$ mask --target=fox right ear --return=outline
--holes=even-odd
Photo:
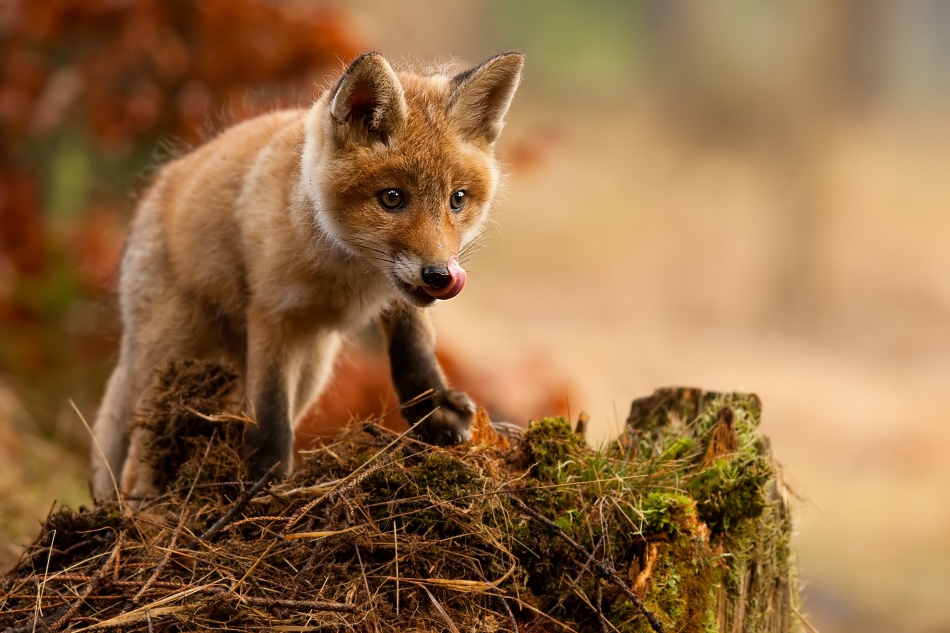
[[[398,78],[387,60],[380,53],[371,52],[362,55],[352,62],[337,84],[330,101],[330,110],[337,132],[337,139],[342,142],[350,137],[367,145],[377,140],[384,142],[405,122],[407,112],[404,91]]]
[[[524,55],[515,51],[494,56],[479,66],[453,77],[455,88],[450,105],[450,114],[461,134],[472,140],[479,140],[490,144],[496,141],[501,132],[506,114],[520,81],[524,62]]]

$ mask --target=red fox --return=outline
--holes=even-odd
[[[353,61],[338,80],[308,109],[273,112],[238,124],[192,152],[164,166],[138,206],[121,264],[119,291],[123,330],[118,361],[94,424],[93,493],[99,500],[115,496],[116,477],[122,494],[138,499],[155,493],[150,469],[143,459],[147,438],[145,429],[130,430],[128,422],[150,388],[155,370],[171,358],[222,358],[239,367],[249,412],[257,423],[246,437],[251,477],[259,477],[280,461],[281,475],[292,469],[293,428],[326,385],[343,335],[379,318],[387,337],[393,383],[407,419],[425,440],[444,445],[468,440],[475,407],[464,393],[450,389],[434,355],[434,332],[424,308],[458,295],[467,281],[459,258],[484,228],[500,175],[493,149],[521,77],[523,55],[504,53],[460,74],[396,72],[380,53],[367,53]]]

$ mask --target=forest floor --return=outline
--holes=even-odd
[[[700,146],[679,137],[646,111],[615,119],[610,129],[591,123],[598,118],[524,108],[514,111],[504,152],[519,160],[495,215],[500,229],[472,267],[465,294],[435,310],[440,339],[467,361],[486,370],[528,358],[577,385],[569,407],[590,412],[595,442],[616,434],[632,399],[663,385],[689,384],[708,389],[755,391],[764,403],[763,428],[802,502],[796,542],[809,610],[822,633],[947,630],[950,625],[950,511],[944,483],[950,479],[950,427],[945,385],[950,384],[950,215],[950,195],[940,167],[950,164],[947,128],[909,129],[875,121],[837,125],[824,144],[814,198],[821,209],[809,240],[800,247],[809,254],[796,299],[789,301],[780,282],[787,227],[768,161],[755,152]],[[0,559],[7,563],[36,530],[54,499],[74,505],[86,501],[85,460],[10,424],[18,416],[15,396],[0,392],[0,514],[4,535]],[[869,552],[873,552],[875,574],[867,573]]]

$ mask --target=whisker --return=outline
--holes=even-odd
[[[380,262],[390,265],[395,265],[395,263],[391,260],[367,255],[363,255],[363,259]]]
[[[483,243],[486,237],[491,230],[495,228],[492,224],[483,228],[462,248],[460,252],[465,252]]]
[[[485,230],[480,233],[461,249],[458,256],[460,263],[469,260],[484,249],[487,245],[485,238],[489,230]]]
[[[378,247],[372,244],[361,242],[347,242],[358,248],[362,248],[388,257],[392,257],[392,253],[389,251]]]
[[[487,242],[486,238],[480,237],[474,240],[473,240],[464,246],[462,250],[463,252],[482,245],[486,244]]]
[[[351,244],[360,246],[369,250],[377,252],[389,252],[384,249],[372,243],[368,242],[360,241],[352,239],[348,239],[347,242]]]
[[[395,264],[392,253],[377,246],[354,238],[341,238],[341,240],[359,252],[361,257],[368,259]],[[368,254],[362,251],[369,251],[383,257],[377,257]]]

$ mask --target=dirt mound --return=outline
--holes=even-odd
[[[796,597],[789,541],[791,526],[780,481],[765,440],[755,433],[761,410],[756,396],[667,389],[635,402],[625,435],[601,450],[591,450],[564,418],[535,421],[521,437],[501,438],[482,413],[473,443],[453,448],[434,447],[367,422],[350,426],[327,445],[308,453],[288,480],[244,482],[241,440],[248,420],[228,412],[232,376],[213,365],[181,364],[170,367],[141,422],[157,435],[150,454],[168,491],[134,510],[123,503],[51,514],[39,538],[0,582],[0,626],[16,630],[79,630],[109,628],[133,631],[225,630],[494,631],[789,631]]]

